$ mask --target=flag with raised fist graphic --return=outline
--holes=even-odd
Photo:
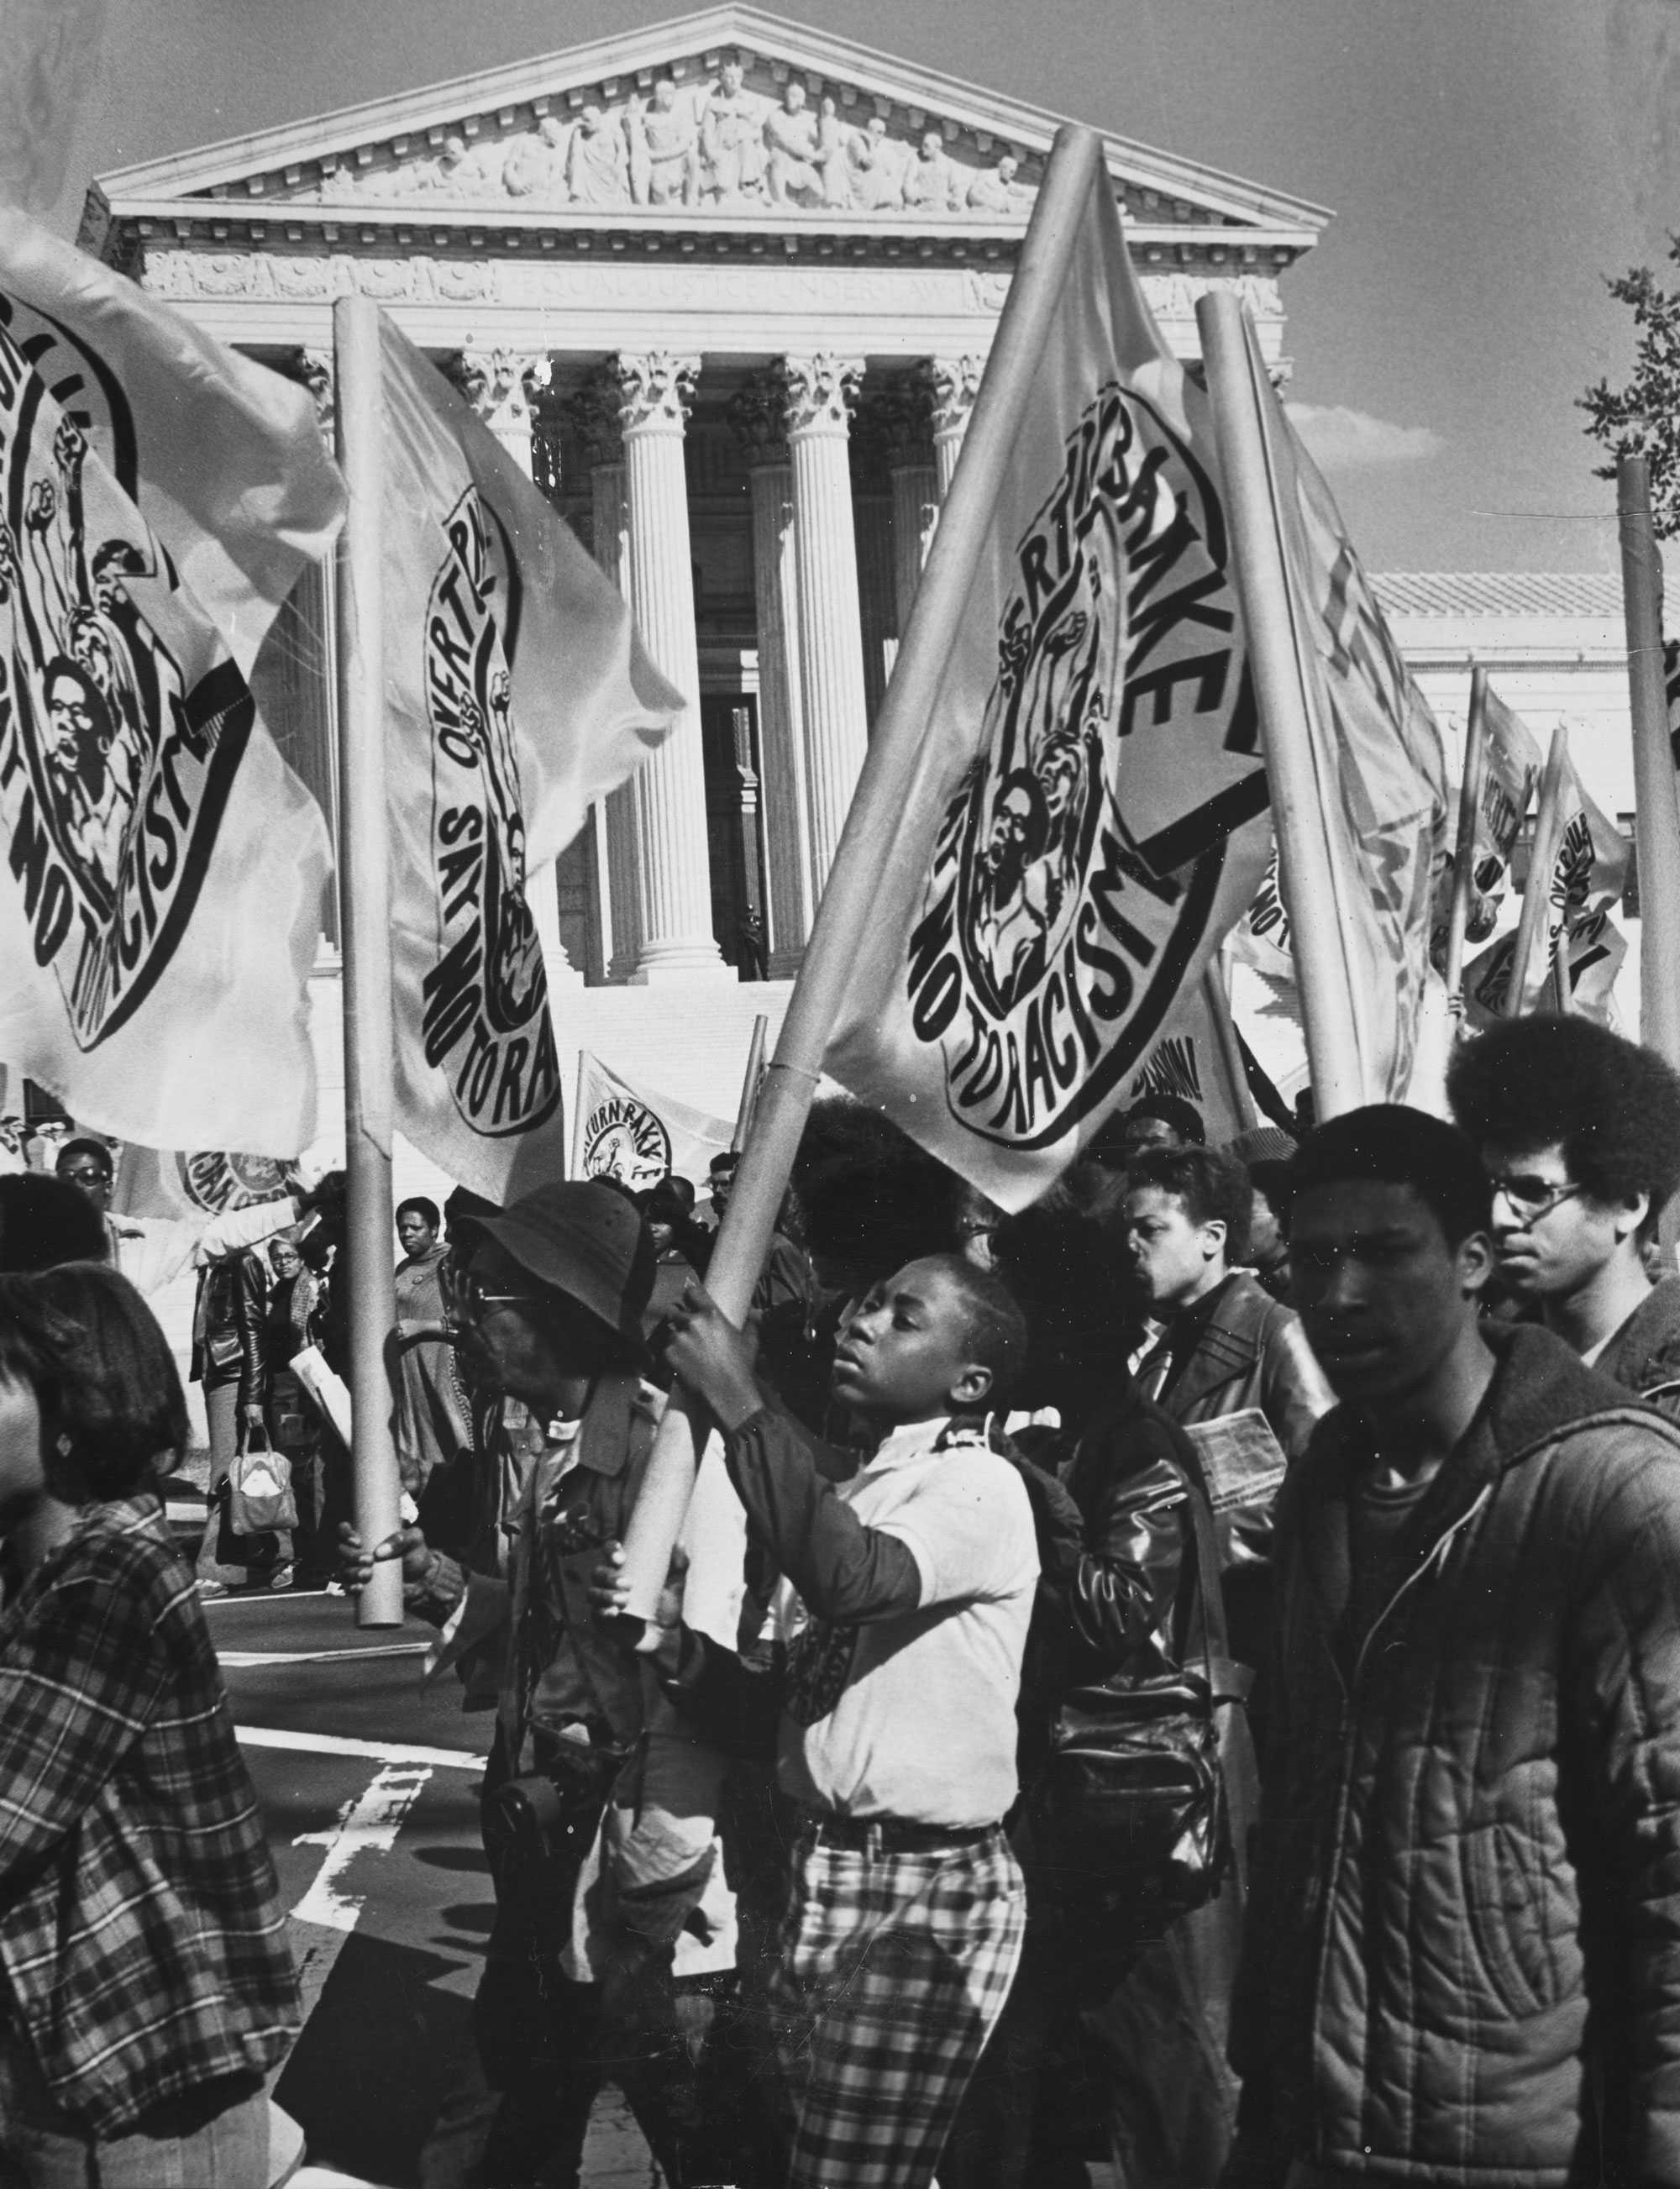
[[[342,517],[344,495],[305,390],[212,342],[139,288],[14,212],[0,210],[0,1056],[59,1094],[83,1123],[126,1140],[290,1157],[316,1135],[315,1078],[306,998],[330,863],[324,818],[258,718],[247,678],[265,632],[305,566],[325,551]]]
[[[1205,395],[1185,376],[1156,329],[1132,269],[1107,178],[1095,180],[1037,378],[1011,440],[988,539],[888,857],[875,918],[859,945],[826,1068],[1005,1208],[1021,1207],[1043,1191],[1129,1090],[1224,934],[1253,896],[1268,855],[1267,789]]]
[[[683,702],[647,658],[623,598],[470,406],[387,319],[382,318],[386,726],[398,1126],[423,1153],[467,1187],[501,1202],[566,1173],[559,1063],[533,891],[555,889],[552,864],[580,828],[589,806],[624,781],[667,733]]]

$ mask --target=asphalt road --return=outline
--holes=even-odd
[[[452,1678],[426,1692],[420,1678],[430,1630],[413,1621],[399,1630],[357,1630],[350,1602],[320,1593],[219,1598],[206,1606],[274,1852],[303,1984],[307,2022],[273,2095],[305,2130],[309,2163],[298,2189],[347,2180],[386,2189],[464,2189],[490,2102],[477,2074],[468,2017],[494,1905],[478,1834],[477,1788],[492,1725],[488,1713],[463,1714]],[[598,2107],[585,2162],[586,2189],[649,2189],[659,2178],[620,2103],[611,2095]]]

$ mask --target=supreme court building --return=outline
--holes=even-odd
[[[690,701],[677,731],[532,892],[557,984],[719,985],[795,970],[846,810],[1059,117],[744,6],[736,5],[105,175],[91,191],[81,241],[227,342],[308,382],[331,423],[332,301],[351,291],[373,297],[463,390],[627,595],[653,657]],[[1235,288],[1253,312],[1268,361],[1287,372],[1281,281],[1330,217],[1294,197],[1112,137],[1106,163],[1146,296],[1167,338],[1182,356],[1196,354],[1196,299],[1213,284]],[[258,700],[290,761],[334,812],[331,575],[302,584],[257,667]]]

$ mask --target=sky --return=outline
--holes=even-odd
[[[1329,206],[1338,218],[1283,287],[1295,400],[1367,566],[1376,570],[1596,570],[1615,567],[1614,488],[1591,475],[1597,457],[1573,400],[1591,380],[1625,378],[1632,352],[1630,316],[1607,295],[1603,277],[1661,256],[1665,221],[1680,228],[1680,0],[852,0],[842,18],[806,3],[776,10],[872,47]],[[39,8],[100,39],[88,83],[53,141],[65,175],[49,217],[72,233],[87,182],[97,173],[673,17],[675,0],[3,0],[21,16]]]

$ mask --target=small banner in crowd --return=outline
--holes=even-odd
[[[1014,432],[989,540],[894,836],[874,919],[862,940],[826,1063],[833,1075],[1005,1208],[1021,1207],[1043,1191],[1119,1102],[1258,882],[1266,857],[1268,793],[1205,395],[1186,379],[1153,325],[1128,259],[1110,186],[1095,184],[1039,372]]]
[[[1549,969],[1551,1001],[1604,1023],[1608,1018],[1614,983],[1626,954],[1626,943],[1611,913],[1626,885],[1629,854],[1620,832],[1587,795],[1571,762],[1565,767],[1561,797],[1561,829],[1558,853],[1549,877],[1530,874],[1527,886],[1545,888],[1548,897],[1542,960]],[[1509,1014],[1517,938],[1515,932],[1502,937],[1467,965],[1465,977],[1466,1018],[1471,1027],[1482,1027]]]
[[[0,210],[0,835],[8,849],[0,865],[0,1055],[60,1096],[84,1123],[127,1140],[212,1145],[289,1156],[315,1131],[315,1085],[306,1000],[330,863],[324,819],[258,719],[246,677],[264,633],[306,563],[323,553],[341,521],[345,499],[306,391],[214,342],[120,276],[14,212]]]
[[[1127,1107],[1149,1094],[1170,1094],[1191,1103],[1202,1117],[1208,1145],[1219,1147],[1246,1130],[1252,1122],[1252,1105],[1242,1089],[1234,1083],[1225,1049],[1219,1038],[1203,981],[1183,992],[1143,1065],[1127,1084],[1125,1100]]]
[[[1437,723],[1405,664],[1327,486],[1298,438],[1268,380],[1246,316],[1280,541],[1293,607],[1296,638],[1335,903],[1314,908],[1313,917],[1333,922],[1345,964],[1366,1100],[1406,1100],[1411,1094],[1428,977],[1434,902],[1451,854],[1451,825],[1444,750]]]
[[[713,1157],[731,1150],[733,1125],[667,1096],[631,1083],[585,1050],[580,1057],[573,1174],[579,1178],[607,1177],[641,1191],[673,1174],[703,1187]]]
[[[296,1182],[293,1166],[273,1159],[217,1151],[158,1151],[130,1142],[121,1150],[111,1203],[115,1213],[137,1217],[204,1220],[291,1193]]]
[[[1529,727],[1489,687],[1485,698],[1485,767],[1482,800],[1478,817],[1473,879],[1475,892],[1468,930],[1474,940],[1490,932],[1506,887],[1513,856],[1541,777],[1543,755]]]
[[[647,659],[623,598],[475,413],[387,320],[382,320],[386,517],[385,646],[398,1125],[421,1151],[470,1189],[501,1202],[565,1172],[560,1072],[545,965],[527,891],[578,832],[589,805],[622,782],[667,733],[683,702]]]

